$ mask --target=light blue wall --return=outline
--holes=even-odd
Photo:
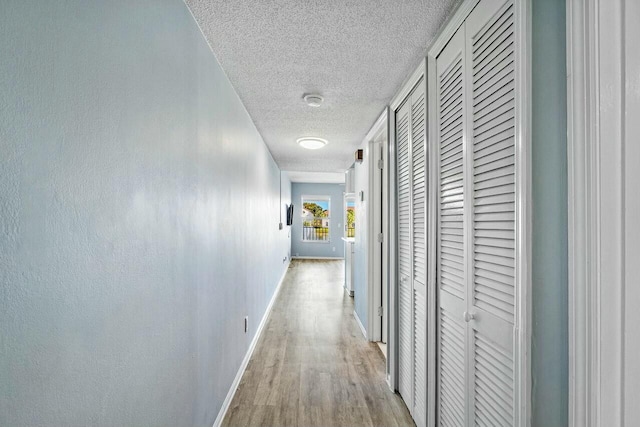
[[[219,410],[284,269],[290,246],[287,230],[278,231],[280,212],[280,172],[182,0],[77,0],[59,1],[3,0],[0,9],[0,426],[211,426]],[[250,334],[243,333],[243,316],[249,315]],[[284,178],[286,200],[289,180]]]
[[[533,294],[532,391],[533,413],[533,427],[552,427],[568,425],[568,376],[567,233],[567,166],[565,10],[566,2],[555,0],[533,0],[532,5],[532,48],[532,106],[533,226],[532,290]]]
[[[354,163],[354,192],[356,195],[356,206],[355,210],[356,216],[356,231],[354,247],[354,258],[353,262],[354,276],[353,291],[354,289],[354,309],[364,328],[368,330],[368,285],[369,275],[367,270],[368,240],[367,231],[371,226],[367,211],[370,200],[369,181],[369,162],[371,161],[368,143],[366,142],[359,147],[364,150],[364,156],[363,161]],[[361,200],[359,196],[360,192],[365,195]]]
[[[283,224],[283,233],[286,233],[287,239],[287,263],[291,258],[291,226],[286,226],[287,210],[287,206],[292,203],[292,184],[289,177],[288,173],[283,171],[281,174],[281,217],[279,221]]]
[[[323,184],[301,183],[292,183],[292,198],[294,206],[294,216],[291,237],[291,252],[292,256],[309,257],[344,257],[344,243],[341,239],[344,235],[344,206],[344,194],[345,186],[342,184]],[[301,199],[303,195],[308,196],[330,196],[331,200],[330,204],[331,216],[330,239],[330,243],[318,242],[309,243],[307,242],[302,242]]]

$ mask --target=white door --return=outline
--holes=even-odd
[[[466,426],[467,388],[465,383],[467,376],[467,340],[463,314],[466,310],[465,261],[466,257],[464,215],[465,204],[463,162],[464,118],[464,87],[463,76],[465,72],[464,43],[464,28],[460,28],[437,59],[438,143],[436,147],[438,163],[438,233],[437,253],[438,333],[438,414],[439,426]]]
[[[512,0],[482,0],[468,17],[437,59],[438,138],[437,149],[439,172],[438,264],[439,336],[438,420],[440,425],[471,425],[514,426],[516,406],[514,357],[516,276],[515,203],[515,99],[514,16]]]
[[[512,0],[483,0],[466,19],[466,51],[468,67],[467,86],[471,91],[468,98],[469,142],[467,162],[472,172],[469,178],[469,202],[470,256],[468,260],[470,275],[467,309],[471,338],[470,383],[472,395],[472,425],[513,426],[515,417],[514,354],[516,241],[515,236],[515,89],[514,14]]]
[[[411,213],[411,185],[410,152],[410,103],[405,102],[403,106],[396,112],[397,169],[398,179],[398,300],[398,357],[399,369],[398,384],[399,392],[411,410],[413,399],[413,339],[412,288]]]
[[[426,344],[427,317],[426,282],[426,242],[427,209],[426,202],[427,198],[426,187],[426,109],[424,85],[425,80],[421,79],[410,97],[411,109],[411,165],[412,175],[411,180],[412,192],[411,196],[412,202],[412,224],[413,312],[413,402],[412,414],[417,426],[426,426],[426,405],[427,401],[426,390],[427,385]]]
[[[426,183],[426,108],[424,78],[421,78],[403,104],[396,112],[396,130],[398,173],[398,253],[399,281],[398,285],[399,315],[398,323],[399,335],[399,391],[418,426],[426,426],[426,388],[427,384],[426,347],[426,226],[427,222],[426,213]]]

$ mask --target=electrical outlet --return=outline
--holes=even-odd
[[[334,247],[332,247],[333,252],[337,251],[336,250],[336,248]]]
[[[245,316],[244,319],[244,332],[247,333],[248,331],[248,318],[249,320],[248,316]]]

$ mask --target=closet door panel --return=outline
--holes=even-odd
[[[397,168],[398,174],[398,326],[399,348],[399,392],[410,409],[412,404],[413,380],[413,320],[412,275],[413,270],[411,217],[411,180],[412,168],[410,162],[410,137],[411,131],[410,124],[410,103],[405,103],[396,113]]]
[[[427,402],[426,389],[427,384],[426,347],[427,306],[426,301],[426,250],[427,244],[426,237],[427,213],[426,172],[426,110],[424,82],[421,78],[410,97],[411,109],[411,153],[412,175],[412,232],[413,282],[414,332],[414,373],[413,406],[412,415],[418,427],[426,426],[426,406]]]
[[[438,384],[437,388],[438,400],[437,414],[438,424],[444,426],[461,426],[467,423],[467,360],[468,351],[467,328],[462,315],[466,308],[465,259],[466,259],[464,213],[465,206],[464,177],[464,141],[465,105],[464,82],[465,68],[464,45],[464,28],[460,28],[436,61],[438,113],[436,119],[438,139],[436,144],[438,191],[437,281],[438,307]]]
[[[471,264],[472,272],[470,310],[476,316],[470,323],[473,335],[471,373],[474,425],[514,426],[514,327],[516,283],[515,236],[515,114],[515,58],[514,13],[512,0],[483,0],[466,19],[466,53],[469,66],[468,85],[471,89],[470,130],[471,141],[468,161],[472,163],[472,194],[469,198],[472,208]]]

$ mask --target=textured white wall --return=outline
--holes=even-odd
[[[66,1],[4,0],[0,5],[0,276],[0,426],[211,426],[284,269],[290,246],[287,230],[279,231],[281,174],[252,122],[204,40],[184,3],[179,0],[76,0]],[[250,334],[243,333],[243,316],[250,316]],[[285,199],[290,196],[290,182],[284,177]]]

